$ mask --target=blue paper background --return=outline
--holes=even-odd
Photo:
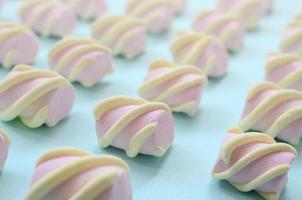
[[[134,159],[127,158],[124,152],[113,148],[103,149],[98,148],[95,134],[93,117],[91,112],[96,102],[105,97],[120,94],[137,96],[136,90],[146,74],[148,63],[157,58],[172,59],[169,50],[169,45],[177,30],[190,30],[191,20],[198,10],[215,7],[215,0],[190,0],[186,15],[175,18],[174,27],[168,32],[161,35],[149,37],[149,46],[146,53],[135,61],[129,61],[119,58],[114,58],[114,64],[116,68],[114,75],[106,77],[102,83],[90,89],[84,88],[77,84],[74,85],[78,95],[76,104],[69,118],[65,120],[54,128],[45,128],[32,129],[26,128],[18,119],[8,123],[0,123],[0,127],[8,131],[12,138],[12,144],[7,162],[4,170],[0,177],[0,199],[7,200],[15,200],[22,199],[28,188],[37,158],[47,149],[62,146],[70,146],[82,148],[98,154],[113,154],[125,159],[132,169],[132,176],[134,199],[139,200],[171,200],[206,199],[217,200],[248,199],[262,199],[255,193],[243,194],[232,188],[229,184],[213,180],[210,174],[222,140],[227,129],[236,123],[240,116],[247,92],[251,84],[262,80],[264,73],[263,66],[266,53],[277,49],[280,40],[285,26],[302,5],[301,0],[294,0],[278,1],[274,13],[262,20],[258,31],[247,34],[244,48],[239,54],[230,56],[230,67],[227,75],[219,80],[212,80],[205,91],[199,113],[196,117],[192,118],[179,114],[175,114],[176,126],[176,136],[174,144],[170,151],[162,158],[156,158],[148,156],[139,156]],[[282,197],[285,200],[297,200],[302,199],[301,187],[302,183],[302,160],[300,155],[292,167],[289,176],[289,181]],[[23,0],[7,0],[0,14],[0,20],[18,20],[16,13]],[[41,50],[35,66],[39,68],[47,68],[46,55],[55,39],[42,39],[41,44]],[[122,0],[109,1],[110,13],[122,13],[126,2]],[[80,23],[74,33],[81,36],[89,36],[89,23]],[[8,72],[0,68],[0,78],[4,77]],[[302,151],[300,144],[297,149]]]

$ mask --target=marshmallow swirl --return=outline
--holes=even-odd
[[[223,76],[226,72],[228,65],[228,53],[226,49],[222,43],[215,37],[207,34],[199,33],[193,33],[189,34],[183,33],[185,34],[180,34],[180,36],[175,40],[171,46],[171,51],[173,55],[175,62],[180,65],[191,65],[199,67],[206,74],[211,77],[218,77]]]
[[[280,87],[285,88],[295,89],[301,91],[302,91],[302,57],[296,54],[273,53],[272,53],[271,52],[268,56],[267,61],[266,68],[265,66],[266,72],[266,80],[269,81],[277,83]]]
[[[124,149],[129,157],[134,157],[139,153],[157,156],[163,156],[172,143],[174,138],[174,120],[169,108],[166,104],[154,102],[148,102],[142,99],[136,99],[123,96],[117,96],[105,99],[97,104],[94,110],[94,114],[96,122],[96,129],[99,140],[99,144],[104,148],[110,145],[122,149]]]
[[[47,126],[51,127],[55,125],[69,114],[73,106],[75,99],[75,91],[68,81],[57,73],[47,70],[39,70],[23,65],[19,65],[14,68],[0,84],[0,119],[4,121],[10,121],[18,117],[29,127],[33,128],[40,127],[44,122]]]
[[[298,144],[302,134],[302,93],[296,90],[282,89],[274,83],[269,82],[265,82],[257,85],[251,90],[248,96],[239,126],[245,131],[250,130],[254,130],[262,132],[268,134],[273,137],[277,137],[282,140],[283,140],[292,144]]]
[[[140,87],[138,91],[141,96],[146,99],[152,101],[158,101],[166,103],[172,111],[177,112],[183,112],[191,116],[195,115],[198,110],[198,106],[201,99],[201,94],[204,87],[207,83],[207,78],[205,74],[198,68],[193,66],[177,66],[169,62],[163,60],[159,60],[152,63],[149,67],[149,72],[145,79],[144,83]]]
[[[175,6],[171,1],[172,0],[129,0],[127,6],[127,13],[128,15],[142,19],[146,24],[148,32],[153,33],[159,33],[169,28],[173,20],[173,18]]]
[[[106,75],[113,71],[112,61],[111,50],[99,44],[95,41],[90,39],[76,38],[78,37],[68,36],[63,39],[55,44],[50,51],[48,55],[49,64],[50,68],[58,72],[69,79],[72,82],[76,81],[87,87],[92,86],[102,79]]]
[[[46,152],[37,162],[31,183],[31,187],[27,193],[25,199],[28,200],[44,200],[48,199],[55,200],[69,199],[84,200],[90,199],[107,200],[131,200],[132,198],[131,185],[129,175],[129,167],[124,161],[116,157],[107,155],[94,155],[88,152],[79,149],[71,148],[58,148]]]
[[[141,20],[127,16],[107,16],[99,19],[93,24],[92,29],[92,35],[97,41],[106,46],[112,49],[114,55],[120,55],[125,57],[128,59],[132,59],[136,57],[143,52],[146,47],[146,43],[147,43],[145,26]]]
[[[6,161],[8,154],[9,149],[11,142],[11,140],[8,134],[4,131],[0,129],[0,174],[2,170]]]
[[[21,64],[31,64],[35,59],[38,53],[39,46],[37,37],[31,30],[21,25],[9,22],[0,22],[0,61],[2,65],[5,69],[9,69],[16,65]]]
[[[294,159],[295,159],[297,152],[292,146],[284,143],[276,143],[273,138],[265,134],[252,132],[245,133],[239,128],[232,128],[227,134],[222,145],[219,156],[214,167],[212,174],[214,178],[221,180],[227,180],[236,188],[240,191],[247,192],[254,190],[267,200],[279,200],[281,194],[286,184],[288,176],[288,172]]]
[[[237,52],[243,45],[244,38],[245,32],[245,28],[238,16],[230,13],[225,13],[222,11],[217,9],[215,10],[208,10],[200,12],[195,19],[192,26],[193,30],[197,32],[201,32],[213,35],[219,38],[229,51],[233,52]]]
[[[39,34],[45,37],[49,37],[52,36],[57,37],[61,37],[65,35],[70,33],[75,27],[76,23],[76,19],[71,9],[66,5],[60,2],[56,1],[33,0],[29,0],[24,3],[20,10],[19,15],[22,22],[23,23]]]

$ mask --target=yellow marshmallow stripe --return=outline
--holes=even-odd
[[[284,102],[298,100],[302,100],[302,93],[295,90],[290,90],[282,89],[273,83],[267,82],[258,85],[252,89],[248,97],[247,101],[251,100],[261,92],[268,89],[274,90],[277,92],[265,99],[261,102],[246,116],[239,122],[239,126],[245,131],[246,131],[252,128],[254,124],[255,124],[260,120],[268,113],[273,109],[280,104]],[[274,121],[272,125],[265,130],[260,130],[266,133],[273,137],[277,137],[280,132],[289,125],[296,120],[302,117],[302,106],[298,106],[287,110],[283,113]],[[299,139],[296,138],[289,141],[291,144],[295,144],[299,143]]]
[[[127,164],[119,158],[111,156],[99,156],[88,153],[90,152],[83,151],[79,149],[69,148],[58,148],[60,149],[51,150],[47,152],[39,159],[37,163],[37,167],[46,161],[62,157],[79,157],[76,160],[69,163],[52,171],[43,177],[34,184],[30,189],[26,195],[25,200],[41,200],[46,195],[54,189],[72,177],[76,176],[81,173],[94,168],[100,168],[110,166],[114,166],[122,168],[129,172],[129,168]],[[105,174],[97,175],[81,188],[78,188],[78,190],[72,197],[73,200],[80,200],[95,199],[108,189],[113,185],[118,175],[114,170],[108,172]]]
[[[232,164],[232,166],[226,170],[222,172],[213,172],[213,177],[217,179],[229,179],[245,167],[264,156],[274,153],[285,151],[286,152],[290,152],[296,155],[297,153],[295,149],[291,146],[287,144],[283,143],[276,143],[274,139],[268,135],[254,132],[244,133],[241,129],[236,127],[229,130],[229,132],[237,135],[226,142],[222,145],[221,154],[221,159],[226,165],[230,163],[231,158],[236,149],[237,149],[244,145],[254,143],[262,143],[266,145],[249,152]],[[290,168],[290,165],[286,164],[282,164],[274,167],[265,172],[250,182],[241,185],[232,183],[231,184],[240,191],[244,192],[248,192],[254,190],[264,184],[283,174],[286,174]],[[267,193],[256,191],[267,200],[279,200],[281,194],[275,193]]]
[[[169,71],[166,72],[145,82],[139,87],[138,92],[140,96],[144,96],[144,92],[145,93],[159,86],[164,83],[174,79],[180,76],[188,74],[193,74],[198,76],[195,79],[179,83],[164,91],[154,98],[148,100],[155,101],[163,101],[167,98],[188,89],[198,85],[203,85],[207,83],[207,78],[205,74],[198,68],[193,66],[182,66],[178,67],[171,63],[163,60],[159,60],[154,62],[149,66],[149,70],[157,68],[169,68]],[[195,101],[191,101],[181,105],[175,106],[170,106],[170,109],[175,112],[184,112],[190,110],[199,103]]]
[[[137,107],[120,117],[107,132],[102,135],[99,140],[100,145],[104,148],[112,144],[114,138],[118,136],[125,127],[138,117],[146,113],[151,112],[157,110],[164,110],[170,112],[168,107],[166,104],[153,102],[148,102],[142,99],[137,99],[131,98],[124,96],[116,96],[114,97],[108,98],[98,103],[94,109],[94,114],[95,120],[101,119],[100,118],[112,109],[117,107],[131,105],[137,105]],[[129,157],[135,157],[140,151],[143,146],[150,136],[154,134],[157,127],[157,123],[152,123],[142,129],[138,132],[134,134],[133,138],[131,140],[128,148],[126,152]],[[164,155],[167,149],[162,149],[161,147],[157,147],[153,155],[160,157],[160,156]]]
[[[36,101],[44,95],[51,91],[56,89],[65,85],[70,85],[70,83],[64,78],[55,72],[44,70],[33,69],[32,67],[25,65],[19,65],[14,68],[15,71],[19,71],[19,73],[11,77],[6,78],[0,85],[0,94],[2,94],[9,90],[15,86],[23,82],[31,80],[35,78],[47,78],[48,80],[43,82],[43,83],[35,86],[22,96],[6,108],[0,111],[0,119],[4,121],[10,121],[17,117],[19,116],[21,120],[29,127],[34,128],[38,127],[45,123],[48,117],[48,107],[47,105],[41,108],[32,118],[20,116],[19,115],[29,107]],[[46,124],[49,126],[54,126],[54,124]]]

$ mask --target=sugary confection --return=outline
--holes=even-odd
[[[9,69],[16,65],[21,64],[31,64],[35,59],[38,53],[39,47],[39,43],[37,38],[35,34],[29,29],[21,25],[9,22],[0,22],[0,60],[1,64],[5,69]]]
[[[72,9],[76,16],[84,20],[91,20],[98,19],[96,18],[103,16],[107,9],[107,5],[106,0],[60,0],[64,3],[67,3]]]
[[[127,6],[127,11],[126,11],[128,15],[142,19],[145,23],[147,28],[147,31],[151,33],[159,33],[163,31],[168,29],[171,25],[173,20],[174,11],[175,7],[171,0],[129,0]]]
[[[142,53],[145,49],[147,45],[146,30],[144,23],[140,20],[132,17],[126,16],[107,16],[99,19],[93,24],[92,29],[92,36],[100,43],[112,49],[113,55],[119,55],[124,57],[128,59],[133,59]]]
[[[128,165],[122,160],[116,157],[108,155],[95,155],[80,149],[70,148],[65,147],[49,150],[41,156],[37,162],[34,174],[33,174],[30,188],[26,195],[25,200],[65,200],[69,199],[80,200],[86,200],[90,199],[101,200],[132,200],[132,192],[130,179],[129,175],[130,171]]]
[[[71,110],[75,101],[75,92],[68,80],[55,72],[47,70],[40,70],[24,65],[19,65],[14,68],[0,84],[0,120],[5,121],[10,121],[18,117],[22,120],[21,121],[29,127],[34,128],[39,127],[44,124],[50,127],[55,126],[58,122],[67,117]]]
[[[48,60],[50,69],[54,70],[66,77],[72,82],[79,82],[83,85],[87,87],[93,86],[101,80],[102,80],[104,76],[113,72],[111,50],[106,47],[99,44],[94,40],[75,37],[73,36],[68,36],[63,39],[55,44],[51,49],[48,55]]]
[[[207,34],[201,33],[191,33],[189,34],[185,33],[181,33],[176,39],[171,46],[171,51],[173,56],[176,63],[180,65],[191,65],[199,67],[205,73],[210,77],[219,77],[225,74],[228,67],[228,53],[226,49],[222,43],[215,37]]]
[[[267,63],[265,67],[266,73],[266,75],[265,80],[277,83],[280,87],[284,88],[295,89],[301,91],[302,91],[302,57],[296,54],[282,53],[270,53],[267,57]]]
[[[288,26],[285,32],[280,44],[280,48],[281,52],[288,53],[293,53],[298,54],[302,56],[302,12],[299,12],[294,19]]]
[[[219,38],[229,51],[233,52],[237,52],[243,45],[245,32],[245,28],[243,24],[237,15],[230,13],[225,13],[221,10],[217,9],[210,10],[206,10],[199,13],[193,22],[192,27],[194,31],[213,35]]]
[[[99,144],[104,148],[110,145],[120,149],[124,149],[129,157],[134,157],[139,153],[157,156],[163,156],[170,146],[171,146],[174,139],[174,120],[169,108],[166,104],[157,102],[151,102],[141,99],[132,98],[124,96],[114,96],[103,100],[97,104],[94,110],[94,115],[96,122],[96,128]]]
[[[169,0],[173,3],[174,7],[174,13],[175,15],[179,15],[183,14],[186,10],[188,5],[186,4],[188,4],[187,0]]]
[[[66,5],[58,1],[54,1],[50,0],[47,1],[43,0],[29,0],[24,3],[19,12],[19,16],[22,23],[26,25],[36,32],[44,37],[51,37],[49,36],[58,37],[62,37],[67,34],[68,34],[75,28],[76,24],[76,20],[75,16],[70,8]]]
[[[254,190],[267,200],[280,200],[280,195],[284,189],[288,178],[288,173],[297,153],[293,147],[284,143],[276,143],[274,139],[268,135],[260,133],[252,132],[245,133],[239,128],[231,128],[228,132],[221,147],[220,152],[212,173],[213,177],[220,180],[226,180],[231,183],[234,187],[243,192],[249,192]]]
[[[274,0],[219,0],[218,3],[218,8],[230,13],[238,14],[248,30],[251,30],[256,28],[258,23],[267,13],[271,12],[273,8]]]
[[[7,159],[9,149],[11,142],[11,140],[7,133],[1,129],[0,130],[0,174],[2,170]]]
[[[149,71],[143,83],[139,88],[138,93],[144,98],[151,101],[156,101],[165,103],[169,106],[172,111],[177,112],[182,112],[192,116],[197,113],[203,89],[207,83],[207,78],[205,74],[198,68],[194,66],[177,66],[167,61],[162,60],[158,60],[149,65]]]
[[[296,90],[282,89],[274,83],[268,82],[264,82],[255,86],[250,92],[248,96],[239,126],[245,131],[249,130],[253,130],[261,132],[268,134],[274,138],[277,137],[282,140],[288,142],[292,144],[298,144],[302,134],[302,93]]]

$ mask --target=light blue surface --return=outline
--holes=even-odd
[[[136,90],[146,74],[148,64],[156,58],[162,58],[171,59],[168,47],[176,31],[181,30],[189,30],[192,19],[198,10],[214,7],[215,0],[191,0],[189,9],[186,15],[176,18],[174,28],[167,33],[157,36],[150,36],[148,51],[136,61],[127,61],[120,58],[114,58],[115,74],[106,78],[102,83],[90,89],[83,88],[76,83],[75,86],[78,96],[76,104],[69,118],[65,120],[54,128],[45,128],[31,129],[27,128],[18,120],[8,123],[0,123],[0,127],[8,131],[12,138],[12,144],[7,162],[4,170],[0,177],[0,199],[7,200],[22,200],[28,188],[37,158],[47,149],[62,146],[70,146],[82,148],[98,154],[113,154],[125,159],[132,169],[132,176],[134,199],[139,200],[228,200],[239,199],[244,200],[261,199],[256,193],[243,194],[232,188],[229,184],[213,180],[210,174],[222,140],[227,129],[236,123],[240,116],[247,92],[251,84],[262,80],[264,73],[263,67],[265,54],[276,49],[285,26],[302,4],[301,0],[279,0],[274,14],[263,19],[258,31],[247,35],[244,49],[239,54],[231,56],[229,72],[225,77],[219,80],[211,81],[204,94],[199,114],[193,118],[178,114],[175,115],[176,125],[176,136],[174,144],[170,151],[162,158],[157,158],[146,156],[139,156],[134,159],[127,158],[124,152],[112,148],[100,149],[97,144],[92,113],[92,109],[97,102],[103,98],[119,94],[137,96]],[[283,200],[298,200],[302,199],[301,187],[302,183],[302,159],[300,155],[291,169],[286,190],[282,196]],[[0,20],[17,20],[16,12],[23,0],[7,0],[1,12]],[[40,41],[42,48],[35,66],[41,68],[46,68],[46,56],[49,49],[55,40],[48,39]],[[111,13],[122,13],[125,5],[124,0],[109,1]],[[89,36],[89,23],[80,23],[75,33],[78,35]],[[4,77],[8,72],[0,68],[0,78]],[[302,151],[301,144],[297,149]]]

